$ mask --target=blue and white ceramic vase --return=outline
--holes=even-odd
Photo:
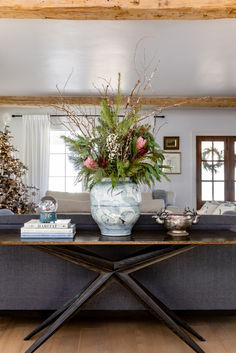
[[[141,193],[138,185],[134,183],[128,178],[123,182],[121,180],[116,187],[112,189],[112,184],[110,178],[105,178],[99,183],[92,188],[90,195],[92,217],[98,225],[101,231],[101,234],[107,236],[127,236],[131,234],[132,228],[140,216],[141,198]]]

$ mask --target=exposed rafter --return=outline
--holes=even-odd
[[[236,2],[227,0],[144,0],[53,0],[0,0],[0,18],[24,18],[57,19],[80,20],[156,20],[160,19],[177,20],[183,20],[232,18],[236,17]]]
[[[205,97],[201,98],[197,97],[158,97],[149,96],[141,98],[141,104],[144,106],[169,107],[175,106],[178,107],[206,107],[229,108],[236,108],[236,97]],[[0,96],[0,106],[51,106],[59,102],[59,97],[53,96]],[[66,103],[73,105],[91,105],[95,106],[100,104],[101,100],[101,97],[95,96],[69,96],[65,98]]]

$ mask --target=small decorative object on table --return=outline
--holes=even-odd
[[[57,219],[56,211],[58,206],[56,199],[51,196],[46,196],[42,198],[38,206],[40,210],[40,222],[45,223],[55,222]]]
[[[21,230],[21,238],[24,239],[73,239],[76,232],[76,228],[74,224],[71,224],[71,219],[61,219],[57,220],[56,210],[58,205],[56,199],[51,196],[46,196],[41,199],[39,206],[41,211],[40,216],[40,220],[37,219],[33,219],[25,223]]]
[[[24,227],[21,228],[21,238],[24,239],[50,239],[48,240],[55,239],[73,239],[76,232],[75,224],[71,224],[71,219],[60,219],[54,222],[46,223],[41,222],[37,219],[32,219],[24,224]]]
[[[194,224],[198,223],[200,216],[201,215],[198,215],[196,211],[192,211],[188,208],[182,213],[168,213],[165,208],[164,210],[163,210],[159,213],[157,213],[157,216],[153,216],[153,218],[156,218],[156,222],[159,224],[163,224],[165,228],[169,230],[167,234],[172,237],[185,237],[189,235],[189,234],[186,230],[188,229]]]

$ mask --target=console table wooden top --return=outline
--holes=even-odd
[[[158,230],[142,230],[134,231],[131,237],[114,238],[102,237],[100,236],[100,232],[95,230],[84,230],[78,231],[73,241],[69,240],[21,240],[20,235],[20,230],[0,230],[0,245],[14,245],[18,246],[23,245],[162,245],[166,244],[173,245],[212,245],[221,244],[225,245],[230,244],[236,244],[236,232],[228,230],[191,230],[189,238],[184,240],[169,239],[166,235],[166,231]]]

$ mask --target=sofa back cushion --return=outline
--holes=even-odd
[[[88,192],[73,193],[65,192],[51,191],[47,191],[46,194],[46,196],[51,196],[55,198],[56,200],[60,199],[64,199],[78,201],[89,201],[90,199],[90,193]]]
[[[60,213],[91,213],[90,208],[90,194],[87,192],[75,193],[61,192],[51,191],[47,191],[45,196],[50,196],[54,197],[57,201],[58,203],[58,207],[57,212]]]
[[[57,212],[60,213],[91,213],[90,205],[90,201],[78,201],[67,199],[58,199],[58,207]]]
[[[152,197],[152,193],[150,192],[143,192],[141,193],[142,201],[146,201],[154,199]]]
[[[141,209],[141,213],[155,213],[159,211],[165,207],[165,205],[164,200],[160,199],[142,199]]]

